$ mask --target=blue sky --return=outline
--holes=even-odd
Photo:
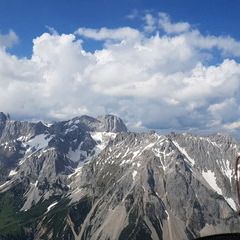
[[[141,12],[148,10],[158,12],[165,12],[169,14],[174,21],[185,21],[190,23],[196,25],[200,31],[207,34],[222,35],[229,35],[237,39],[240,39],[239,25],[240,21],[240,2],[237,0],[202,0],[200,1],[186,0],[181,1],[177,0],[123,0],[119,1],[115,0],[53,0],[49,1],[43,0],[0,0],[0,29],[3,34],[10,29],[14,30],[20,38],[19,44],[14,47],[13,52],[20,56],[30,56],[32,49],[32,39],[46,31],[46,26],[52,27],[61,33],[69,33],[73,32],[78,28],[82,26],[92,28],[108,27],[112,28],[124,26],[142,27],[138,20],[131,21],[125,17],[135,9]],[[95,43],[90,42],[84,44],[91,50],[99,46]]]
[[[127,124],[130,129],[139,130],[153,129],[199,132],[225,131],[240,135],[240,37],[239,27],[240,19],[240,2],[236,0],[214,0],[190,1],[168,0],[164,1],[142,0],[115,1],[111,0],[85,0],[79,1],[71,0],[45,1],[1,0],[0,6],[0,111],[8,112],[16,119],[41,119],[52,120],[67,119],[84,114],[94,116],[111,113],[120,116]]]

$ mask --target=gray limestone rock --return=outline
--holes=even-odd
[[[96,119],[88,116],[77,117],[67,121],[57,122],[48,127],[41,122],[37,123],[15,121],[9,120],[5,114],[0,113],[0,206],[10,210],[4,221],[0,221],[0,239],[14,239],[17,230],[18,239],[63,239],[78,240],[152,239],[189,240],[203,235],[225,232],[240,232],[240,219],[237,213],[238,205],[234,167],[236,157],[240,151],[240,143],[231,137],[218,134],[207,136],[198,136],[190,134],[178,134],[160,135],[154,132],[148,133],[133,133],[128,131],[121,119],[110,114]],[[11,221],[20,223],[18,228],[11,232]],[[0,218],[2,213],[0,208]]]

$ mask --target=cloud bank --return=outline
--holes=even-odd
[[[18,41],[17,35],[12,31],[5,35],[0,35],[0,111],[9,112],[15,117],[33,119],[66,119],[77,115],[88,114],[94,116],[109,113],[117,114],[125,120],[131,128],[136,129],[148,128],[165,129],[220,130],[237,131],[240,127],[240,65],[237,60],[240,56],[240,42],[228,36],[204,35],[186,22],[172,22],[169,16],[165,13],[152,14],[148,13],[143,17],[144,27],[138,29],[127,27],[112,29],[105,28],[93,29],[82,27],[71,34],[59,34],[53,31],[41,35],[33,40],[33,50],[31,58],[18,58],[6,50]],[[91,52],[86,51],[83,46],[88,39],[96,41],[103,41],[102,49]]]

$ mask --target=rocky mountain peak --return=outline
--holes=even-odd
[[[79,126],[83,129],[87,131],[90,131],[95,132],[93,131],[100,132],[115,132],[113,133],[122,132],[127,132],[127,128],[122,119],[114,115],[106,115],[100,116],[96,118],[85,115],[82,116],[73,118],[72,120],[68,121],[68,122],[70,126],[74,125],[78,125]]]
[[[3,130],[5,127],[7,119],[7,116],[2,112],[0,112],[0,137],[1,137]]]
[[[106,115],[98,117],[98,119],[101,123],[101,127],[107,132],[127,132],[127,128],[122,119],[114,115]]]
[[[6,122],[7,118],[7,114],[6,116],[3,112],[0,112],[0,124],[2,122]]]

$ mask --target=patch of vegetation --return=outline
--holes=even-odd
[[[53,234],[52,239],[61,239],[61,235],[62,237],[64,234],[64,228],[66,224],[66,218],[69,212],[69,208],[68,204],[70,200],[68,199],[61,199],[61,201],[51,210],[49,212],[45,217],[43,220],[43,226],[46,226],[48,230],[46,233],[46,235],[50,233],[50,230]]]
[[[92,206],[91,199],[87,198],[84,198],[78,203],[70,208],[69,213],[69,215],[74,224],[75,224],[74,227],[75,232],[79,233],[79,229],[81,225],[84,221],[87,215],[91,209]]]
[[[22,198],[24,191],[22,184],[19,184],[14,187],[8,191],[0,194],[0,237],[13,240],[14,239],[21,240],[32,239],[34,231],[38,223],[44,219],[46,226],[49,230],[51,227],[54,231],[54,235],[57,236],[57,233],[62,231],[64,222],[67,212],[67,200],[60,200],[59,196],[51,198],[47,200],[42,200],[27,211],[20,211],[24,201],[24,199]],[[46,216],[48,206],[56,201],[61,201],[56,206],[56,210],[54,207]]]
[[[16,215],[15,207],[14,196],[11,192],[8,192],[2,196],[0,196],[0,235],[7,235],[10,233],[14,236],[22,235],[22,232],[19,223],[19,221]]]
[[[134,223],[129,222],[129,223],[122,231],[119,237],[119,240],[152,240],[151,233],[150,229],[148,227],[141,217],[137,220],[138,221]]]
[[[14,236],[19,236],[19,237],[23,234],[23,230],[20,226],[20,220],[17,213],[23,202],[22,196],[25,190],[22,184],[18,184],[15,186],[10,190],[1,194],[0,195],[0,236],[3,236],[11,234],[10,233]]]

